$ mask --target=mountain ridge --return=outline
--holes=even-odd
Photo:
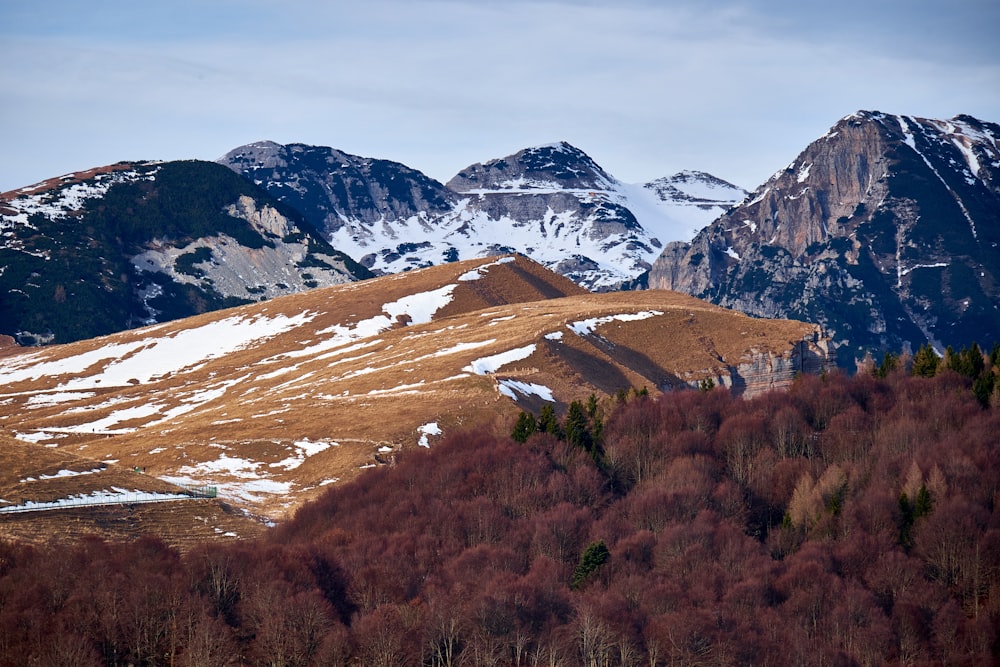
[[[686,172],[644,185],[628,185],[617,181],[584,152],[564,141],[526,149],[508,156],[469,166],[443,185],[402,164],[352,156],[332,148],[258,141],[231,151],[218,160],[304,213],[332,244],[380,275],[443,262],[519,251],[592,290],[611,290],[636,284],[667,240],[690,237],[703,225],[744,196],[744,190],[702,172]],[[699,197],[683,193],[696,183]],[[354,201],[343,193],[357,192]],[[378,165],[366,170],[357,165]]]

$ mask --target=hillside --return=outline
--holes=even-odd
[[[0,195],[0,333],[14,337],[23,345],[69,342],[299,291],[312,287],[349,282],[372,274],[330,246],[300,215],[228,170],[208,161],[122,163],[72,174]]]
[[[674,292],[652,291],[595,295],[519,255],[451,264],[306,292],[86,341],[0,356],[0,428],[18,439],[88,458],[96,466],[108,460],[169,482],[217,486],[220,499],[277,520],[331,484],[352,479],[364,468],[390,461],[397,451],[436,442],[440,434],[479,424],[496,424],[506,431],[519,411],[551,404],[560,415],[569,402],[640,386],[655,392],[711,380],[745,396],[788,384],[796,372],[823,369],[826,349],[813,324],[752,319]]]
[[[121,544],[88,539],[69,544],[29,546],[0,540],[0,665],[142,665],[241,664],[417,666],[616,665],[991,665],[1000,657],[1000,516],[997,506],[1000,411],[977,403],[967,378],[946,368],[929,379],[896,371],[879,380],[870,374],[803,376],[790,389],[743,401],[720,390],[631,397],[594,413],[604,418],[600,447],[586,450],[547,432],[521,442],[480,430],[452,431],[428,450],[417,448],[349,483],[336,485],[261,538],[177,551],[150,537]]]

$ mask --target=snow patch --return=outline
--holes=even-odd
[[[441,436],[442,431],[436,422],[430,422],[419,427],[417,430],[421,435],[418,444],[419,446],[429,448],[428,436]]]
[[[583,336],[594,332],[597,326],[609,323],[613,321],[638,321],[665,314],[661,311],[643,311],[636,313],[629,313],[593,318],[574,322],[566,325],[569,329],[578,335]]]
[[[298,468],[304,463],[306,459],[328,449],[332,444],[327,441],[322,441],[312,442],[308,438],[303,440],[294,442],[291,446],[296,450],[293,455],[281,461],[275,463],[271,463],[269,467],[279,467],[289,471]]]
[[[209,360],[225,356],[258,341],[276,336],[313,319],[314,314],[303,313],[292,317],[281,315],[271,318],[262,316],[254,318],[230,317],[160,338],[149,338],[107,345],[91,351],[58,360],[30,363],[43,355],[9,358],[0,360],[0,385],[52,376],[70,375],[74,377],[58,386],[67,391],[91,390],[99,388],[128,386],[137,380],[142,384],[163,376],[195,368]],[[108,360],[112,361],[98,368],[99,364]]]
[[[494,355],[477,359],[462,369],[479,375],[483,375],[495,373],[499,368],[510,363],[525,359],[535,352],[536,346],[534,343],[524,347],[518,348]]]
[[[460,281],[472,281],[480,279],[488,270],[491,267],[514,261],[516,259],[512,256],[505,256],[494,262],[489,263],[476,268],[461,275],[458,279]]]
[[[506,379],[499,382],[499,389],[500,393],[516,401],[517,397],[516,392],[526,396],[531,395],[536,395],[548,402],[555,402],[551,389],[543,385],[518,381],[514,380]]]
[[[50,475],[39,475],[37,478],[33,477],[27,477],[18,481],[22,483],[43,480],[45,480],[93,474],[104,471],[105,467],[101,466],[101,467],[83,471],[76,471],[65,469],[61,470],[54,474]]]

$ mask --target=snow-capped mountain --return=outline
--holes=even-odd
[[[72,174],[0,195],[0,334],[10,335],[23,344],[68,342],[320,286],[344,283],[372,274],[331,247],[299,214],[212,161],[123,163]]]
[[[323,232],[330,243],[379,275],[447,262],[517,251],[593,290],[609,290],[632,285],[644,275],[667,242],[690,239],[701,228],[745,196],[744,190],[704,173],[685,172],[644,185],[629,185],[616,180],[582,151],[564,142],[527,149],[506,157],[467,167],[445,185],[399,163],[352,156],[331,148],[261,142],[237,148],[219,160],[299,211]]]
[[[670,244],[652,268],[648,284],[653,287],[680,290],[756,316],[800,318],[822,324],[839,345],[839,362],[847,367],[866,351],[912,349],[928,341],[943,350],[945,345],[963,346],[974,340],[987,345],[1000,338],[1000,126],[967,116],[938,120],[862,111],[844,118],[744,201],[700,232],[691,242]]]

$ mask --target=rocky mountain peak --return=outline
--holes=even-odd
[[[229,165],[239,165],[240,169],[255,168],[269,168],[284,167],[288,164],[282,159],[283,145],[269,140],[265,140],[245,145],[230,151],[217,161]]]
[[[561,188],[566,189],[610,189],[617,182],[599,166],[593,159],[581,150],[564,141],[525,149],[506,157],[469,166],[448,182],[447,186],[457,192],[468,192],[478,190],[512,190]]]
[[[744,190],[724,180],[702,171],[685,170],[670,176],[665,176],[645,184],[644,187],[656,193],[659,199],[666,201],[687,202],[693,205],[705,207],[721,207],[728,208],[742,200],[747,194]]]
[[[1000,127],[965,115],[942,121],[863,110],[842,119],[736,207],[702,230],[691,243],[669,244],[651,269],[650,286],[687,292],[754,315],[798,317],[826,325],[843,346],[840,361],[847,366],[859,347],[897,349],[929,341],[938,346],[965,344],[971,337],[989,341],[1000,329],[997,282],[1000,277],[1000,152]]]

